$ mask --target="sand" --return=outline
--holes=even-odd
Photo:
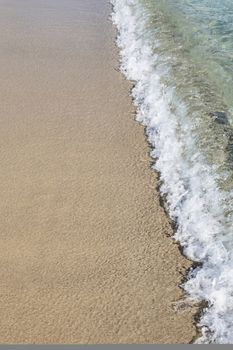
[[[176,302],[183,296],[179,286],[183,274],[190,263],[182,257],[176,244],[168,236],[173,233],[156,191],[158,177],[150,168],[149,148],[144,133],[143,127],[134,121],[134,110],[129,93],[130,85],[117,70],[118,64],[118,53],[114,43],[115,32],[109,19],[110,7],[107,0],[0,0],[0,94],[1,98],[0,111],[0,208],[1,212],[0,227],[0,343],[186,343],[191,341],[196,332],[193,323],[193,309],[176,307]]]

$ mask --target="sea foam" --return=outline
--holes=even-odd
[[[229,193],[220,190],[218,184],[221,173],[213,166],[208,163],[199,148],[194,134],[192,121],[189,117],[187,105],[177,96],[175,82],[171,87],[163,82],[163,77],[169,73],[170,68],[168,62],[160,58],[156,50],[161,44],[156,38],[156,32],[149,27],[150,15],[148,10],[140,0],[111,0],[113,7],[113,20],[119,31],[117,42],[120,48],[121,60],[121,69],[127,78],[135,82],[132,93],[137,109],[137,120],[145,125],[149,141],[153,148],[151,155],[155,161],[153,168],[161,174],[161,193],[166,196],[166,201],[171,218],[177,223],[177,230],[175,236],[182,246],[186,256],[201,264],[189,273],[188,280],[183,287],[191,299],[199,301],[204,300],[208,301],[208,307],[203,312],[199,325],[202,330],[202,337],[197,340],[201,343],[233,343],[233,283],[232,224],[230,219],[226,216]]]

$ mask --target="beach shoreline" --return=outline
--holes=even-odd
[[[119,72],[119,53],[115,43],[116,32],[110,20],[111,6],[107,0],[51,1],[34,0],[30,2],[14,0],[8,4],[0,0],[0,14],[3,36],[0,40],[0,45],[4,50],[0,57],[2,108],[0,113],[1,131],[0,157],[2,166],[0,171],[1,207],[3,216],[0,222],[1,242],[1,256],[0,273],[2,283],[0,303],[1,310],[0,333],[0,343],[41,343],[93,344],[120,343],[190,343],[196,336],[194,317],[196,310],[184,302],[184,294],[179,285],[191,263],[180,254],[177,244],[171,239],[172,233],[171,223],[160,203],[160,194],[156,191],[159,176],[151,168],[149,148],[143,126],[134,120],[135,112],[129,93],[132,85]]]

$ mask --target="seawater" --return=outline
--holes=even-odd
[[[113,5],[113,20],[119,30],[118,43],[121,50],[121,68],[127,78],[136,83],[132,93],[137,109],[137,119],[146,126],[148,138],[153,148],[151,154],[155,161],[153,166],[161,175],[161,193],[165,196],[170,215],[177,224],[175,237],[182,245],[185,255],[201,264],[190,272],[184,287],[190,298],[198,301],[205,300],[209,306],[204,310],[199,323],[203,334],[197,341],[201,343],[233,343],[233,120],[233,0],[111,0]]]

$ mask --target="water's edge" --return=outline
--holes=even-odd
[[[152,25],[156,18],[151,17],[151,13],[147,6],[150,1],[138,0],[111,0],[113,7],[112,19],[118,30],[117,43],[120,49],[120,60],[121,70],[127,79],[135,83],[132,93],[134,103],[137,108],[136,119],[145,126],[148,141],[152,148],[150,155],[154,162],[153,169],[160,173],[160,193],[169,216],[174,222],[175,239],[180,242],[180,249],[184,256],[193,261],[193,268],[188,272],[182,287],[192,302],[200,305],[196,321],[197,327],[202,330],[202,336],[195,342],[208,343],[231,343],[233,336],[231,332],[233,328],[232,319],[233,302],[232,297],[233,286],[230,278],[233,264],[232,245],[232,213],[229,206],[233,193],[225,186],[219,187],[220,182],[228,184],[228,175],[230,174],[222,164],[226,164],[221,152],[220,157],[214,158],[216,151],[214,147],[208,148],[208,155],[204,154],[207,144],[203,136],[208,128],[213,125],[212,132],[207,135],[213,140],[217,137],[216,146],[218,150],[218,135],[222,135],[222,129],[216,129],[216,124],[223,125],[220,121],[210,123],[215,115],[221,116],[221,112],[212,112],[212,107],[221,110],[221,104],[211,104],[215,99],[215,94],[208,88],[199,94],[198,85],[190,85],[186,78],[192,76],[188,71],[179,86],[184,93],[184,99],[178,94],[176,83],[176,69],[186,69],[185,62],[181,61],[175,52],[181,48],[174,46],[170,49],[159,36],[168,31],[157,27],[157,23]],[[224,141],[221,145],[222,152],[226,146]]]
[[[184,288],[184,284],[188,281],[190,273],[195,269],[202,266],[202,264],[196,261],[191,260],[185,253],[180,241],[175,239],[175,234],[178,226],[178,222],[171,217],[169,213],[169,205],[166,198],[165,194],[163,194],[161,190],[162,182],[161,175],[160,171],[154,168],[156,160],[151,153],[153,149],[153,144],[150,142],[147,131],[147,126],[137,119],[137,109],[135,109],[134,116],[134,121],[139,124],[143,126],[144,131],[145,139],[148,145],[148,153],[151,161],[150,164],[151,171],[157,172],[158,180],[158,184],[155,189],[159,196],[160,206],[162,207],[172,229],[173,236],[168,235],[168,239],[174,240],[176,244],[181,255],[191,263],[191,267],[187,268],[184,274],[180,272],[181,278],[181,282],[178,286],[182,291],[182,296],[180,300],[184,301],[196,310],[193,315],[193,324],[196,330],[196,334],[188,344],[195,344],[197,340],[201,337],[202,333],[199,323],[204,311],[208,306],[208,302],[205,300],[198,301],[194,304],[187,299],[189,296],[187,292]],[[119,69],[119,73],[123,75],[132,85],[129,91],[129,95],[135,107],[138,105],[135,103],[135,99],[132,92],[137,82],[128,79],[121,66],[120,53],[120,48],[117,41],[118,41],[119,30],[114,22],[112,18],[114,14],[114,5],[112,0],[109,0],[111,9],[111,14],[110,19],[116,31],[115,44],[118,51],[119,58],[118,61]]]

